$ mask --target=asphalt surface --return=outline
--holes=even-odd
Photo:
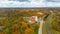
[[[40,26],[38,34],[42,34],[42,32],[43,20],[40,20]]]

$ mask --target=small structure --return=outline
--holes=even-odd
[[[33,16],[31,17],[24,17],[24,20],[27,21],[31,22],[32,23],[38,22],[38,17],[37,16]]]
[[[33,23],[38,21],[38,17],[36,16],[32,16],[31,18],[31,22],[33,22]]]

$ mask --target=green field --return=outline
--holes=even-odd
[[[60,32],[55,30],[52,28],[50,22],[49,24],[52,34],[60,34]]]
[[[46,25],[44,22],[43,25],[42,34],[47,34]]]
[[[52,28],[50,23],[49,22],[50,29],[52,34],[60,34],[60,32],[55,30]],[[43,24],[43,28],[42,32],[43,34],[47,34],[46,24],[44,22]]]

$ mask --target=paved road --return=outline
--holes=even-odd
[[[43,20],[40,20],[40,26],[38,34],[42,34],[42,32]]]
[[[47,21],[46,23],[47,33],[50,34],[51,34],[50,26],[49,25]]]
[[[44,22],[42,21],[44,20],[40,20],[40,26],[38,34],[42,34],[42,27]],[[48,23],[46,23],[46,27],[47,31],[48,34],[51,34],[50,28]]]

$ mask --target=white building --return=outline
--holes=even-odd
[[[38,22],[38,17],[37,16],[33,16],[31,17],[24,17],[24,20],[27,21],[31,22],[32,23]]]
[[[38,17],[36,16],[32,16],[30,21],[28,22],[36,23],[34,22],[38,22]]]

